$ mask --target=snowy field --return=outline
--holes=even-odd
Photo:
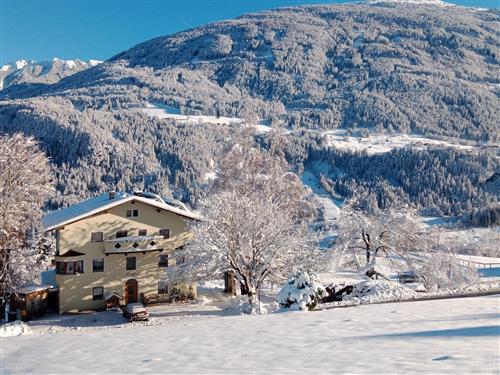
[[[145,108],[140,108],[141,111],[151,117],[162,119],[170,119],[185,123],[209,123],[225,125],[243,123],[243,120],[239,118],[234,118],[219,116],[221,117],[201,115],[182,115],[179,108],[174,107],[158,103],[150,104],[152,103],[147,103]]]
[[[342,150],[356,152],[365,151],[369,154],[385,153],[397,148],[410,147],[423,149],[432,146],[441,146],[459,148],[457,149],[473,151],[479,147],[493,147],[499,151],[498,145],[476,144],[457,139],[444,140],[434,139],[413,134],[382,134],[372,133],[367,137],[362,137],[358,135],[356,131],[352,134],[347,130],[343,129],[329,130],[295,129],[281,128],[286,134],[300,134],[303,132],[314,132],[323,136],[327,146]],[[241,118],[220,116],[220,117],[205,115],[183,115],[179,108],[159,103],[146,103],[145,107],[135,108],[151,117],[162,119],[170,119],[182,123],[209,123],[223,125],[244,124],[245,120]],[[250,124],[255,128],[257,132],[269,132],[272,128],[267,124],[266,120],[262,120],[260,124]]]
[[[2,339],[1,357],[2,373],[15,374],[38,373],[135,373],[364,373],[446,373],[450,374],[483,373],[495,374],[499,371],[500,314],[498,296],[363,306],[305,313],[297,312],[256,316],[235,316],[210,319],[173,320],[164,325],[151,327],[132,325],[117,329],[82,332],[68,332],[52,334],[36,334]]]

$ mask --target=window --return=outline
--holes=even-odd
[[[168,261],[168,255],[159,255],[158,260],[158,267],[167,267],[169,266]]]
[[[147,234],[147,229],[139,229],[138,231],[138,235],[141,236],[146,236]]]
[[[84,273],[83,262],[83,260],[79,260],[81,261],[75,261],[74,264],[74,272],[77,273]]]
[[[122,231],[117,231],[116,234],[116,238],[118,238],[127,237],[128,235],[128,231],[124,230],[120,230]]]
[[[92,292],[93,300],[103,300],[104,298],[104,291],[103,287],[94,287]]]
[[[91,242],[103,242],[103,232],[92,232],[91,235]]]
[[[185,256],[183,255],[181,256],[177,256],[176,259],[176,265],[180,265],[185,263]]]
[[[135,209],[133,211],[133,216],[136,217],[138,216],[138,211],[139,210]]]
[[[167,280],[159,280],[158,285],[158,294],[168,294],[168,285],[166,281]]]
[[[126,270],[135,270],[136,268],[136,257],[127,257],[126,260]]]
[[[73,262],[65,262],[66,268],[66,274],[74,274],[74,266]]]
[[[104,270],[104,259],[93,259],[93,272],[103,272]]]
[[[55,263],[56,267],[56,274],[67,275],[72,275],[78,273],[84,273],[84,264],[83,260],[78,260],[80,261],[70,261],[66,262],[58,261]]]
[[[56,274],[65,274],[65,264],[64,262],[56,261]]]
[[[160,229],[158,233],[166,239],[168,239],[170,236],[170,230],[168,229]]]
[[[132,211],[131,210],[127,210],[126,213],[126,217],[131,217],[132,215]]]

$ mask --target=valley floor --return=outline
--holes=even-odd
[[[498,373],[500,360],[500,304],[497,296],[361,306],[313,312],[292,312],[252,316],[226,316],[209,319],[193,319],[173,320],[159,326],[132,326],[106,330],[26,335],[1,339],[0,374],[49,373],[247,373],[404,373]]]

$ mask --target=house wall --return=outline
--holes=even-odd
[[[147,235],[158,235],[161,228],[169,228],[171,237],[187,231],[187,225],[190,220],[179,215],[139,202],[128,202],[104,212],[68,225],[58,230],[57,238],[58,254],[62,255],[71,250],[86,254],[84,256],[70,257],[56,257],[56,261],[84,261],[84,272],[72,275],[56,275],[56,282],[59,287],[59,307],[60,313],[105,308],[105,300],[94,301],[92,294],[94,287],[104,287],[104,293],[113,292],[124,297],[124,285],[127,280],[135,278],[138,282],[138,295],[156,295],[158,291],[158,282],[165,269],[158,267],[158,255],[168,253],[165,251],[161,253],[156,251],[128,254],[136,257],[136,270],[126,270],[126,256],[122,254],[115,254],[105,255],[104,250],[104,242],[91,242],[91,232],[103,232],[104,240],[116,238],[116,231],[121,230],[128,230],[128,236],[138,236],[138,229],[147,229]],[[93,259],[104,259],[104,272],[93,272],[92,267]],[[126,217],[126,211],[136,209],[140,212],[138,217]],[[169,265],[173,263],[169,258]]]

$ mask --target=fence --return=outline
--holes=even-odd
[[[489,263],[474,261],[458,258],[458,262],[462,265],[469,268],[478,269],[483,269],[500,268],[500,263]]]

